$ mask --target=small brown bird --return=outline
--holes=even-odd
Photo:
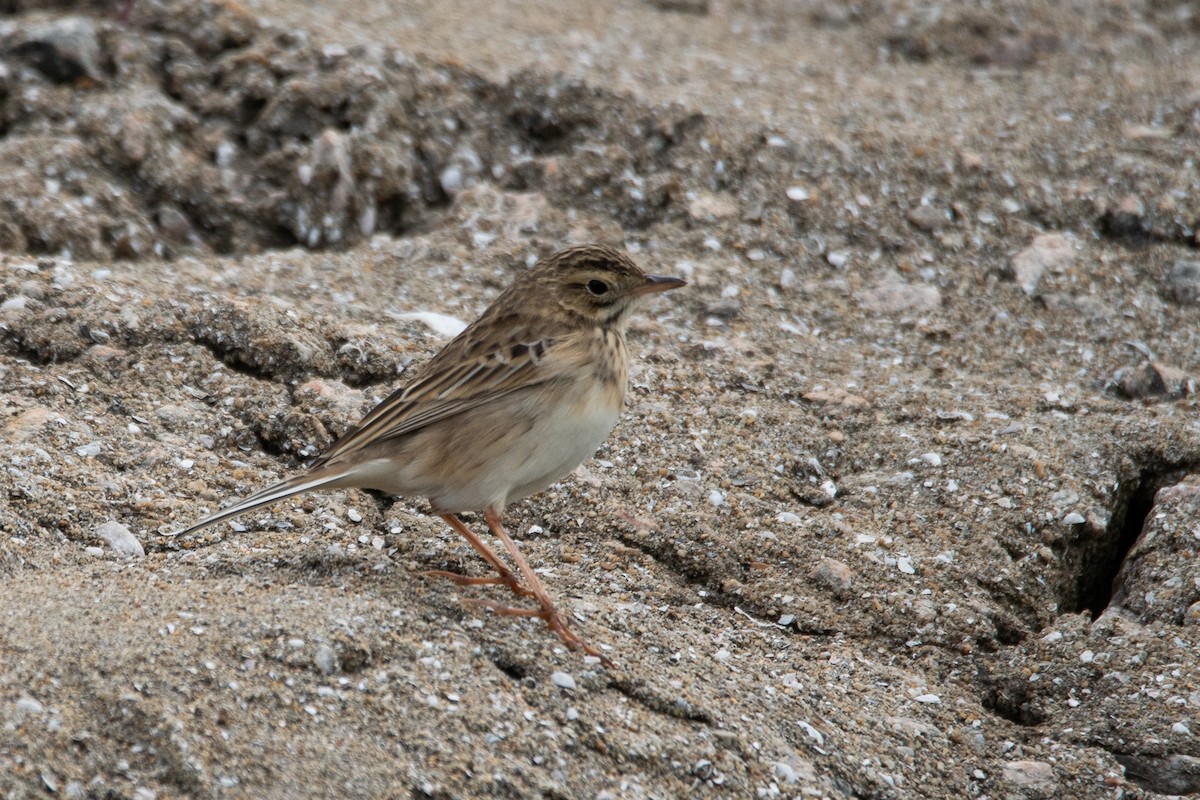
[[[500,614],[541,617],[567,645],[608,661],[568,627],[532,568],[501,523],[506,504],[541,491],[572,472],[607,438],[622,409],[627,381],[626,321],[640,297],[686,285],[681,278],[647,275],[627,255],[605,245],[583,245],[562,250],[524,273],[473,323],[416,372],[411,382],[386,398],[303,472],[206,518],[175,535],[187,534],[290,496],[318,488],[361,488],[428,498],[433,511],[460,533],[498,574],[494,577],[470,577],[447,571],[429,572],[465,585],[500,584],[539,603],[537,609],[511,608],[487,601],[476,601]],[[501,540],[520,573],[516,575],[493,550],[458,518],[458,512],[483,510],[488,528]]]

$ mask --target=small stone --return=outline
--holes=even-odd
[[[816,565],[811,574],[812,578],[824,584],[838,594],[847,592],[851,589],[853,581],[853,574],[849,566],[840,560],[824,558]]]
[[[1176,400],[1185,398],[1196,394],[1196,382],[1194,378],[1178,368],[1160,362],[1145,360],[1135,368],[1118,370],[1114,378],[1115,387],[1118,393],[1130,399],[1157,400]]]
[[[781,289],[789,290],[793,288],[797,285],[797,280],[795,272],[789,268],[784,268],[780,274],[779,285]]]
[[[845,250],[840,250],[827,253],[825,257],[828,263],[838,269],[846,267],[850,260],[850,252]]]
[[[464,180],[462,170],[458,165],[451,165],[441,172],[439,176],[439,182],[445,194],[451,198],[456,196],[462,191]]]
[[[688,203],[687,210],[690,218],[694,221],[700,223],[711,223],[734,216],[737,212],[737,206],[731,198],[708,194],[699,194]]]
[[[1177,722],[1173,724],[1171,729],[1174,734],[1190,736],[1191,735],[1191,731],[1188,725],[1183,722]]]
[[[787,188],[786,193],[787,198],[795,202],[800,202],[807,201],[810,196],[808,190],[801,186],[792,186]]]
[[[1187,304],[1200,302],[1200,261],[1177,260],[1167,278],[1166,292],[1169,297],[1177,302]]]
[[[102,449],[100,443],[94,442],[75,448],[75,453],[82,458],[87,458],[94,457],[100,454]]]
[[[1033,295],[1037,290],[1038,284],[1046,271],[1063,272],[1074,262],[1076,255],[1074,246],[1070,238],[1061,234],[1044,234],[1034,238],[1030,245],[1013,257],[1011,268],[1013,278],[1027,295]]]
[[[910,556],[899,556],[896,563],[897,568],[901,573],[909,575],[915,574],[915,567]]]
[[[20,715],[33,714],[40,714],[44,712],[44,705],[35,699],[26,696],[18,699],[14,704],[15,709]]]
[[[950,222],[948,213],[944,210],[940,210],[928,205],[918,205],[910,210],[907,215],[908,221],[915,227],[925,232],[935,233],[943,229]]]
[[[941,704],[941,699],[938,695],[930,693],[922,694],[914,698],[916,702],[924,704]]]
[[[136,556],[141,557],[145,555],[144,549],[139,541],[126,526],[114,521],[110,521],[97,526],[94,532],[103,539],[113,551],[128,556]]]
[[[467,323],[453,316],[430,311],[421,311],[398,314],[394,316],[400,320],[412,320],[422,323],[435,332],[448,338],[456,336],[467,327]]]
[[[937,452],[927,452],[921,456],[921,460],[930,466],[937,467],[942,466],[942,457]]]
[[[329,675],[337,671],[337,659],[336,654],[332,648],[327,644],[322,643],[318,645],[314,653],[313,660],[315,666],[323,673]]]
[[[969,151],[959,151],[958,158],[960,168],[965,172],[976,172],[982,170],[984,166],[984,160],[979,154]]]
[[[559,671],[551,673],[551,682],[556,686],[562,689],[571,690],[576,689],[576,681],[570,674]]]
[[[942,305],[942,297],[939,289],[935,286],[912,284],[905,281],[896,272],[889,272],[877,286],[860,293],[858,297],[860,304],[868,311],[880,313],[896,313],[906,311],[934,311]]]
[[[1200,601],[1198,601],[1193,603],[1186,609],[1183,621],[1185,625],[1200,625]]]
[[[1071,512],[1064,516],[1061,522],[1065,525],[1076,525],[1083,524],[1087,519],[1077,512]]]
[[[1053,792],[1059,787],[1053,768],[1048,762],[1023,760],[1006,763],[1003,769],[1003,777],[1005,781],[1021,789],[1042,794],[1048,794]]]
[[[358,523],[362,522],[363,518],[360,512],[353,508],[347,509],[346,515],[349,520],[354,523]]]
[[[709,492],[708,499],[710,504],[716,507],[723,505],[725,498],[722,492],[715,489]]]
[[[103,75],[99,65],[102,60],[101,49],[94,22],[89,18],[77,16],[66,16],[45,24],[28,26],[20,42],[13,48],[13,52],[27,61],[47,78],[55,83],[68,84],[84,78],[99,82]]]

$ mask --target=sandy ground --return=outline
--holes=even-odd
[[[1200,795],[1200,436],[1193,376],[1200,364],[1200,187],[1200,18],[1192,4],[939,4],[668,0],[614,2],[220,2],[8,2],[0,12],[0,599],[0,795],[89,797],[1106,798]],[[577,240],[621,244],[650,271],[686,275],[690,288],[657,298],[632,325],[634,367],[626,412],[610,440],[574,477],[509,509],[513,531],[580,631],[618,662],[609,670],[565,650],[534,621],[493,616],[462,601],[501,594],[420,577],[422,569],[483,570],[471,550],[415,499],[343,491],[297,498],[184,540],[163,535],[304,465],[447,340],[438,314],[469,322],[527,263]]]

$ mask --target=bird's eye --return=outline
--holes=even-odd
[[[606,294],[611,289],[605,281],[594,279],[589,281],[586,285],[587,290],[594,296],[601,296]]]

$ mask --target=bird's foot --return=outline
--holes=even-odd
[[[519,596],[528,597],[535,596],[534,592],[521,584],[516,575],[506,569],[495,576],[470,576],[447,570],[434,570],[422,571],[420,575],[448,579],[461,586],[494,585],[503,585]]]
[[[616,665],[612,660],[568,627],[565,621],[553,604],[544,604],[539,608],[524,608],[508,606],[493,601],[473,598],[463,601],[471,605],[484,607],[501,616],[516,616],[541,618],[569,649],[582,651],[587,655],[597,658],[606,667],[612,668]]]

